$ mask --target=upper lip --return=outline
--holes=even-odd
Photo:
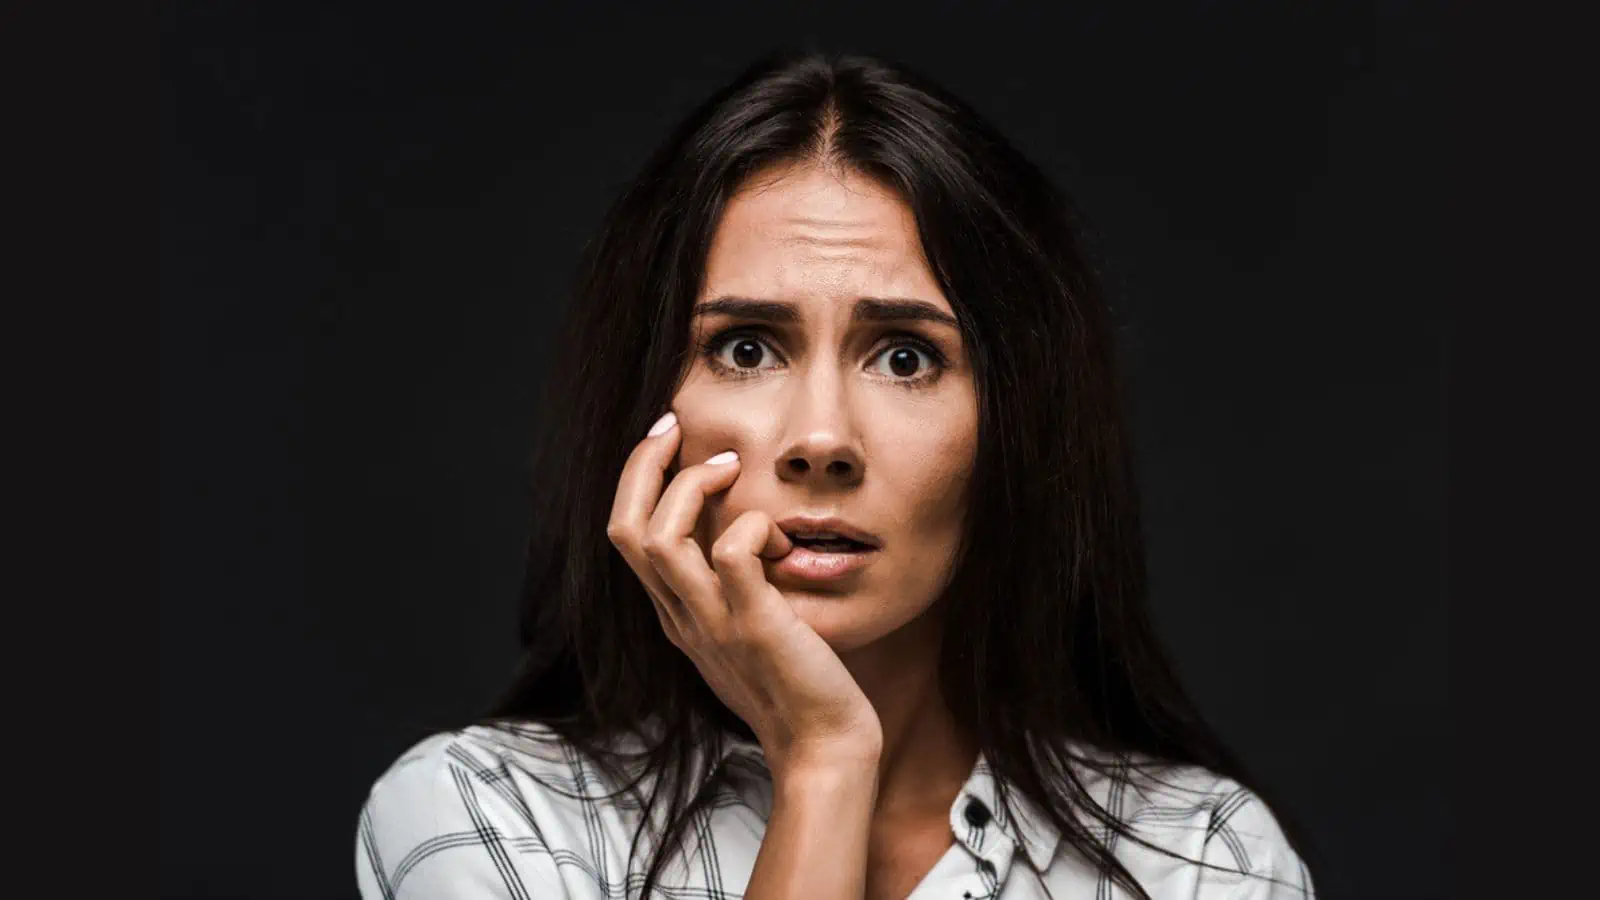
[[[794,515],[777,521],[778,527],[791,537],[797,533],[831,532],[851,539],[875,548],[881,548],[881,541],[874,535],[840,518],[829,516],[815,516]]]

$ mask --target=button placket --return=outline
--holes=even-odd
[[[992,815],[985,805],[977,798],[970,798],[963,812],[964,817],[968,823],[974,827],[983,827],[991,821]]]
[[[961,888],[960,900],[992,900],[1001,891],[1003,874],[1017,848],[1004,830],[1000,828],[998,816],[981,797],[968,793],[952,808],[951,821],[961,844],[971,855],[966,872],[952,888]]]

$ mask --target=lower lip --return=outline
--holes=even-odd
[[[820,552],[796,545],[788,554],[775,563],[774,573],[794,579],[812,581],[826,581],[842,578],[868,565],[877,551],[873,549],[851,552]]]

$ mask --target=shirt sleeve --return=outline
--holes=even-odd
[[[361,900],[500,900],[570,900],[554,861],[527,806],[502,782],[488,782],[438,749],[403,761],[376,780],[360,813],[356,837],[356,873]]]
[[[1236,786],[1213,811],[1208,824],[1202,860],[1211,866],[1200,871],[1195,900],[1311,900],[1315,895],[1309,871],[1292,847],[1278,822],[1264,802],[1246,788]]]

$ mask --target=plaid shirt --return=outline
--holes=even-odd
[[[632,870],[625,870],[629,846],[641,818],[640,805],[626,795],[599,802],[592,797],[612,790],[591,762],[565,743],[532,745],[495,729],[475,726],[426,737],[404,753],[375,781],[360,812],[355,844],[358,883],[363,900],[512,898],[516,900],[634,898],[642,888],[651,840],[645,836]],[[1207,869],[1162,855],[1125,838],[1113,838],[1112,851],[1154,898],[1283,900],[1313,896],[1309,875],[1264,804],[1236,783],[1192,766],[1164,777],[1161,785],[1086,775],[1094,799],[1145,838],[1182,855],[1277,881]],[[1005,821],[996,800],[993,774],[981,755],[949,811],[952,845],[910,895],[910,900],[1017,900],[1052,895],[1106,900],[1128,896],[1072,849],[1019,791],[1010,792],[1017,819]],[[694,815],[681,852],[664,867],[657,887],[665,897],[716,900],[743,897],[771,809],[771,782],[759,745],[733,741],[722,762],[727,776],[709,807]],[[578,797],[568,798],[537,783],[532,775]],[[550,736],[543,725],[522,725],[520,731]],[[663,801],[652,816],[664,825]]]

